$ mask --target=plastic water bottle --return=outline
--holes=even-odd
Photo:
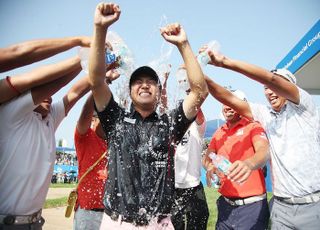
[[[80,63],[82,68],[84,72],[88,74],[88,62],[90,49],[88,48],[80,47],[78,51],[78,54],[80,58]]]
[[[217,188],[221,187],[220,186],[220,180],[217,174],[213,173],[212,176],[212,181],[211,179],[212,187]]]
[[[117,71],[122,75],[124,75],[128,77],[130,76],[134,69],[134,60],[132,52],[131,52],[126,44],[120,36],[116,33],[110,30],[107,34],[107,38],[105,39],[111,43],[113,51],[109,52],[111,54],[106,54],[106,61],[108,58],[111,62],[114,58],[118,65]]]
[[[221,155],[218,155],[214,153],[210,153],[209,156],[212,161],[212,162],[217,169],[226,175],[226,174],[228,170],[232,164],[228,159]]]
[[[208,54],[209,49],[211,51],[219,52],[220,48],[220,43],[218,41],[214,40],[212,41],[210,41],[207,45],[207,49],[199,54],[197,57],[197,59],[199,63],[202,68],[206,66],[209,62],[210,60],[210,56]]]
[[[186,70],[183,68],[179,68],[176,73],[176,78],[178,82],[178,84],[179,90],[183,92],[184,93],[188,90],[190,89],[190,84],[189,84]]]
[[[89,58],[90,48],[88,48],[80,47],[78,53],[79,56],[81,61],[81,66],[84,71],[88,74],[88,68]],[[113,52],[108,49],[107,48],[105,55],[105,63],[109,65],[114,62],[115,62],[117,57],[116,56]]]

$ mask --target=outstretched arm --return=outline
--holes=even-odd
[[[204,101],[208,94],[207,86],[201,69],[193,53],[185,32],[178,22],[167,26],[161,29],[161,33],[164,38],[168,41],[177,46],[182,56],[186,69],[190,86],[190,92],[185,99],[183,103],[183,109],[185,114],[188,119],[193,119],[196,115],[201,105]]]
[[[56,39],[47,39],[28,41],[10,46],[5,48],[0,48],[0,72],[4,72],[16,68],[33,63],[44,59],[77,46],[89,47],[91,38],[84,36],[80,36],[78,37],[71,37]]]
[[[37,88],[37,86],[41,87],[46,84],[54,81],[60,78],[65,74],[75,69],[81,70],[80,68],[79,59],[76,57],[65,61],[54,64],[49,65],[38,68],[30,72],[14,76],[7,79],[2,79],[0,82],[0,103],[6,102],[14,97],[19,95],[19,94],[31,89]]]
[[[257,66],[242,61],[231,59],[221,54],[215,52],[209,51],[208,53],[211,59],[209,63],[219,67],[221,67],[235,71],[245,75],[250,78],[261,83],[269,88],[277,94],[299,105],[299,93],[298,89],[296,85],[269,71]]]
[[[228,90],[215,82],[207,76],[205,76],[205,78],[208,88],[210,94],[216,99],[223,104],[228,106],[235,110],[238,113],[243,116],[244,116],[252,121],[253,117],[249,104],[247,102],[240,99],[234,95]]]
[[[119,19],[120,15],[120,10],[117,4],[109,3],[100,3],[96,8],[95,12],[94,21],[94,32],[89,58],[89,81],[96,106],[98,111],[102,111],[109,102],[112,95],[109,87],[105,83],[106,70],[105,61],[105,42],[107,30],[109,26]]]
[[[0,72],[6,71],[15,68],[35,62],[46,58],[76,46],[89,46],[90,44],[91,38],[87,37],[70,37],[72,38],[54,39],[45,39],[25,42],[5,48],[0,49]],[[60,76],[47,74],[47,66],[41,67],[31,72],[9,77],[0,80],[0,103],[3,103],[13,98],[26,91],[57,79]]]
[[[43,75],[49,78],[56,79],[49,82],[39,86],[32,88],[31,91],[32,97],[35,105],[41,103],[45,99],[49,98],[78,75],[81,70],[80,60],[78,57],[74,57],[61,62],[43,67],[38,71],[41,71]]]

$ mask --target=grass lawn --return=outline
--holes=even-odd
[[[217,214],[216,201],[220,195],[217,191],[216,189],[212,188],[205,187],[206,198],[207,200],[210,215],[209,216],[208,225],[207,230],[211,230],[215,229],[215,225],[217,217]],[[67,204],[67,197],[61,197],[63,198],[52,199],[48,199],[45,203],[44,208],[50,208],[64,206]],[[59,184],[52,184],[51,183],[50,188],[74,188],[76,184],[66,184],[60,183],[62,184],[57,183]],[[272,193],[268,193],[268,200],[272,197]]]
[[[217,214],[216,201],[220,195],[217,191],[217,189],[205,187],[205,189],[206,197],[209,209],[209,218],[207,228],[209,230],[215,229],[215,225],[217,217]]]
[[[69,183],[71,184],[65,183],[51,183],[50,186],[50,188],[75,188],[76,186],[76,184],[74,183]]]

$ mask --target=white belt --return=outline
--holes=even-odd
[[[263,200],[264,199],[268,198],[267,197],[266,193],[264,194],[241,199],[234,199],[228,198],[223,196],[223,197],[227,203],[228,203],[233,206],[239,206],[248,204]]]
[[[13,225],[30,224],[34,223],[37,221],[41,219],[41,215],[42,211],[40,208],[40,210],[33,214],[29,215],[0,215],[0,224],[7,225]]]
[[[275,200],[276,199],[282,202],[290,204],[301,204],[314,203],[320,201],[320,191],[301,197],[292,197],[288,198],[275,196]]]

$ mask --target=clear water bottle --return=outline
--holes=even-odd
[[[107,38],[105,39],[111,43],[112,47],[113,50],[107,54],[106,55],[106,61],[108,58],[111,62],[114,58],[118,65],[117,70],[119,74],[124,75],[129,78],[134,69],[134,60],[132,52],[130,50],[127,45],[121,37],[116,33],[110,30],[107,34]]]
[[[212,175],[211,184],[212,182],[212,187],[217,188],[221,187],[220,186],[220,180],[217,174],[213,173]]]
[[[90,49],[89,48],[81,47],[80,47],[78,51],[78,54],[80,58],[81,62],[80,61],[81,65],[81,66],[83,70],[87,75],[88,73],[88,62]]]
[[[197,59],[199,63],[202,68],[206,66],[209,62],[210,60],[210,58],[208,54],[209,49],[211,51],[219,52],[220,50],[220,45],[218,41],[214,40],[212,41],[210,41],[207,45],[207,49],[199,54],[197,57]]]
[[[80,47],[78,53],[79,56],[81,61],[81,66],[84,71],[88,74],[88,68],[89,60],[90,48],[82,47]],[[109,65],[116,61],[116,56],[113,52],[108,49],[107,48],[105,55],[105,63]]]
[[[212,162],[217,169],[223,173],[226,174],[228,170],[232,164],[228,159],[221,155],[218,155],[214,153],[210,153],[209,156],[212,161]]]

